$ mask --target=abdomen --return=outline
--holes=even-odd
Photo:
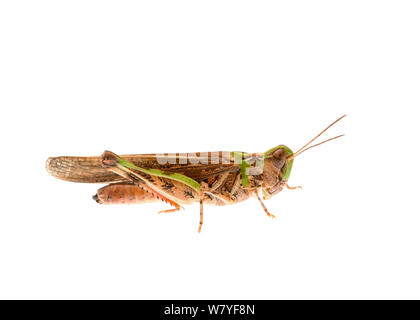
[[[98,189],[97,194],[92,197],[97,202],[101,204],[131,204],[153,202],[159,200],[150,193],[144,190],[133,184],[121,183],[117,183],[108,185],[100,189]]]

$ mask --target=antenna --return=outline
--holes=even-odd
[[[292,159],[294,158],[298,155],[312,148],[320,145],[327,142],[341,137],[345,135],[344,134],[328,139],[312,146],[308,147],[308,146],[324,133],[331,127],[346,116],[346,114],[336,120],[323,130],[307,143],[297,151],[291,156],[287,159]]]
[[[323,141],[317,144],[310,146],[305,149],[301,150],[299,153],[295,153],[289,158],[288,158],[289,160],[294,158],[306,151],[310,149],[323,144],[329,141],[334,140],[336,139],[344,136],[344,134],[342,134],[337,136]]]

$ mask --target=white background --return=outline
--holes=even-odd
[[[419,168],[420,9],[418,1],[194,1],[3,1],[0,6],[1,205],[0,210],[0,298],[126,298],[130,299],[241,298],[291,299],[296,298],[420,298],[420,263]],[[229,207],[205,207],[203,232],[198,235],[199,207],[195,204],[176,214],[156,215],[157,211],[168,208],[164,203],[126,206],[102,206],[90,199],[100,185],[74,184],[55,179],[44,170],[47,156],[72,155],[99,155],[106,149],[119,153],[188,152],[222,150],[264,151],[283,143],[296,150],[344,112],[349,116],[328,132],[324,138],[345,132],[345,137],[312,150],[296,159],[289,184],[304,186],[302,191],[284,191],[265,204],[278,218],[269,220],[255,199]]]

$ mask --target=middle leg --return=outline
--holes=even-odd
[[[275,218],[275,215],[274,215],[270,213],[261,199],[258,193],[258,189],[255,189],[255,193],[260,203],[268,217]]]

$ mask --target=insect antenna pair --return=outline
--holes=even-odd
[[[346,114],[336,120],[318,134],[302,147],[287,158],[289,160],[296,158],[297,156],[310,149],[321,145],[325,143],[339,138],[344,136],[344,134],[339,135],[325,140],[321,142],[311,146],[308,146],[313,142],[329,129],[331,127],[346,116]]]

